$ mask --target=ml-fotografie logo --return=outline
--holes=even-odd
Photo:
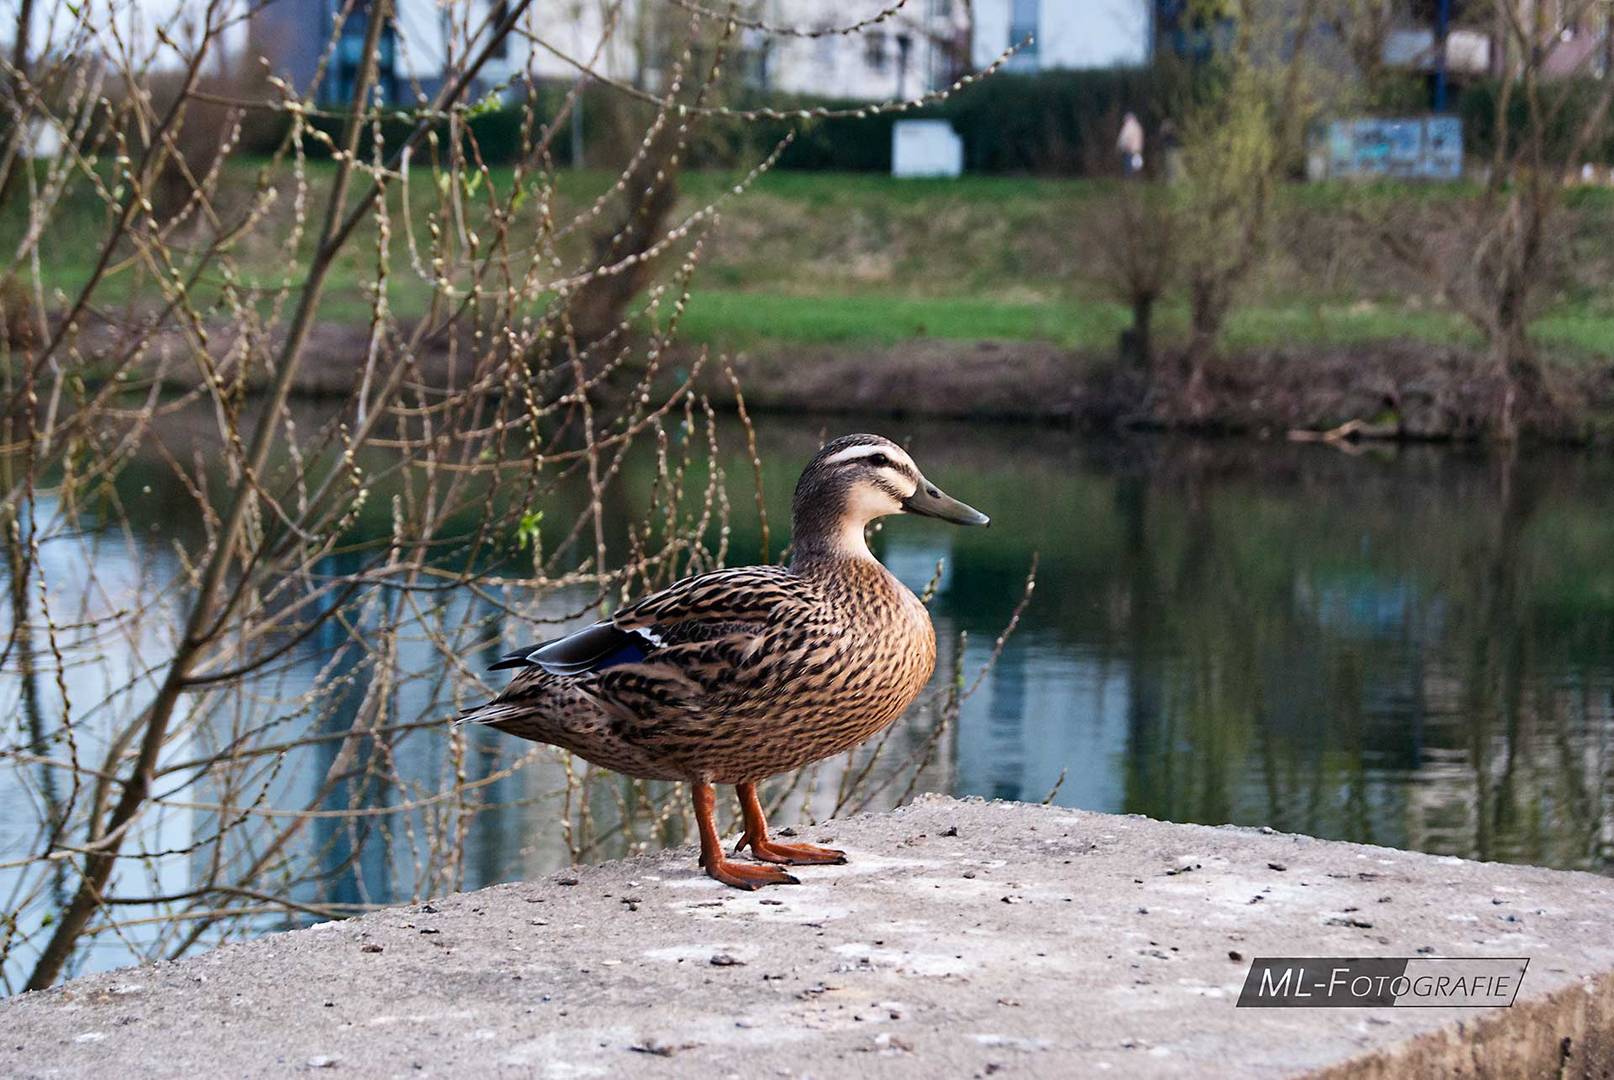
[[[1240,1008],[1327,1008],[1511,1006],[1524,976],[1528,958],[1382,958],[1255,957],[1237,1004]]]

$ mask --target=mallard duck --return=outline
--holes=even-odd
[[[612,617],[562,638],[509,653],[491,668],[520,670],[501,694],[461,718],[570,751],[595,764],[633,777],[682,781],[691,784],[704,870],[719,882],[746,890],[798,881],[778,866],[845,862],[841,850],[771,840],[757,793],[759,781],[854,748],[898,719],[933,673],[937,647],[931,620],[921,601],[873,556],[865,538],[866,526],[882,516],[911,512],[963,525],[986,525],[990,519],[929,483],[906,451],[885,437],[858,433],[825,444],[803,471],[793,497],[793,553],[790,564],[731,568],[690,577],[621,608]],[[742,808],[743,832],[738,851],[748,847],[764,866],[725,859],[714,820],[715,784],[735,785]]]

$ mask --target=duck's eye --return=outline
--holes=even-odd
[[[890,459],[882,453],[877,453],[869,456],[869,460],[872,465],[877,468],[888,467],[891,463]]]

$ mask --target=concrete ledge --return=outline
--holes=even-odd
[[[85,978],[52,991],[0,1001],[0,1076],[237,1075],[644,1077],[802,1076],[961,1077],[1320,1075],[1339,1077],[1603,1075],[1614,1066],[1614,882],[1597,876],[1463,861],[1235,828],[1211,828],[1038,807],[929,798],[894,813],[837,821],[806,832],[850,850],[850,866],[801,869],[802,886],[742,895],[698,876],[689,850],[577,870],[547,881],[507,885],[231,946],[191,960]],[[1519,1000],[1512,1009],[1234,1010],[1251,956],[1417,955],[1531,957]]]

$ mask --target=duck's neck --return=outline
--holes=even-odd
[[[811,508],[798,505],[793,516],[792,541],[793,545],[792,568],[804,572],[819,568],[828,568],[850,561],[878,564],[867,543],[866,534],[867,520],[858,515],[846,513],[842,507]]]

